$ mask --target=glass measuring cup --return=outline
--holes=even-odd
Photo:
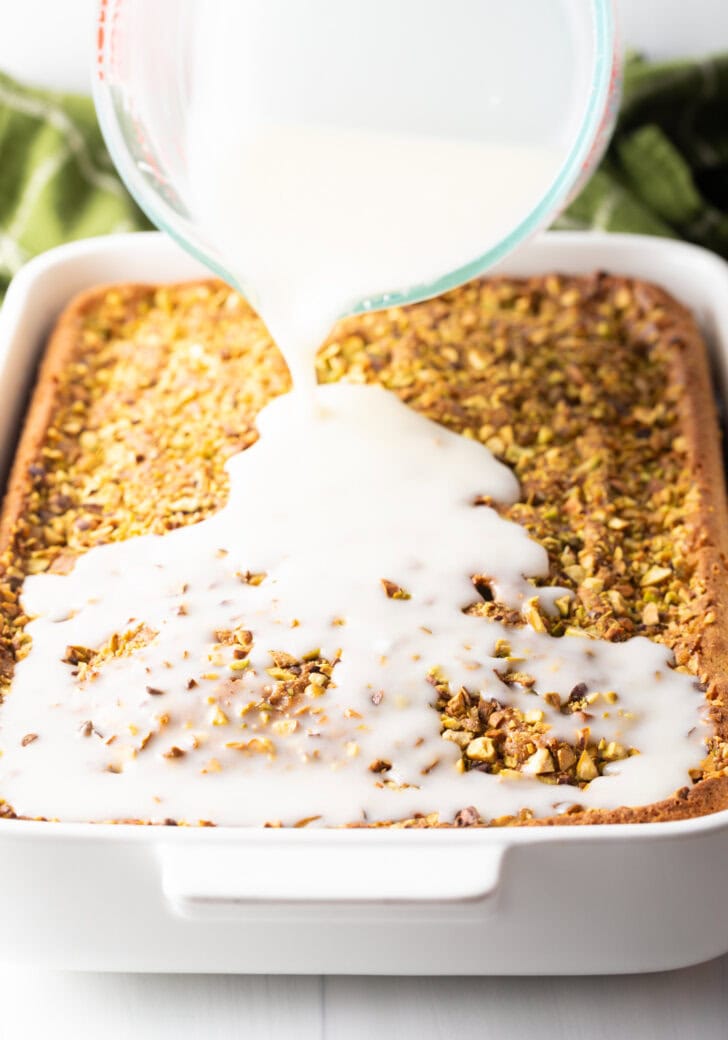
[[[601,157],[613,122],[619,89],[619,60],[611,0],[439,0],[167,0],[100,0],[94,95],[103,133],[122,178],[151,220],[233,285],[246,291],[245,272],[232,271],[196,217],[191,197],[187,135],[192,100],[207,76],[220,72],[209,63],[220,43],[220,62],[230,61],[231,50],[222,46],[243,12],[251,31],[240,35],[239,62],[250,70],[249,83],[265,118],[326,125],[543,147],[557,158],[540,192],[482,251],[426,283],[387,286],[388,291],[359,300],[358,310],[408,303],[441,293],[480,274],[555,217]],[[231,120],[237,118],[241,99],[220,94],[220,103],[229,106]]]

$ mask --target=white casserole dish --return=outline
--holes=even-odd
[[[653,971],[693,964],[728,951],[728,903],[725,876],[728,847],[728,812],[677,823],[532,829],[420,831],[198,829],[0,821],[0,959],[55,968],[132,971],[426,974],[574,974]],[[52,322],[74,294],[98,283],[117,281],[169,281],[206,275],[205,270],[160,233],[90,239],[56,249],[29,263],[14,280],[0,315],[1,462],[7,469],[36,365]],[[509,273],[586,272],[599,268],[657,281],[695,311],[710,343],[722,396],[728,370],[728,265],[700,248],[660,239],[588,233],[548,233],[499,268]]]

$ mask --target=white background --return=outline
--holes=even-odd
[[[75,90],[88,90],[90,61],[96,0],[0,0],[0,69],[34,83]],[[728,47],[728,0],[617,0],[624,39],[628,46],[647,51],[657,57],[713,51]]]
[[[215,1040],[232,1037],[352,1040],[395,1037],[399,1040],[464,1037],[482,1040],[528,1036],[536,1040],[617,1040],[724,1040],[728,1035],[728,957],[698,967],[655,976],[582,979],[417,979],[113,976],[31,972],[10,967],[0,970],[0,1040],[34,1040],[42,1037],[110,1040],[160,1038]],[[0,69],[37,84],[87,90],[94,0],[6,0],[1,4]],[[625,43],[656,56],[728,50],[728,0],[619,0]],[[524,944],[540,938],[523,935]]]

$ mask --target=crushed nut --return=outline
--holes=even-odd
[[[381,579],[381,583],[388,598],[396,600],[409,600],[411,597],[409,593],[404,590],[401,586],[394,582],[387,579]]]

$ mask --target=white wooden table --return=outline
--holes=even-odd
[[[84,1040],[97,1037],[104,1040],[228,1040],[239,1037],[251,1040],[448,1040],[458,1037],[480,1040],[622,1040],[724,1040],[728,1034],[728,957],[678,972],[642,976],[574,979],[538,978],[469,979],[423,978],[171,976],[92,975],[5,970],[0,973],[0,1035],[8,1040]]]
[[[638,977],[503,979],[159,976],[79,975],[0,968],[0,1040],[85,1040],[98,1037],[104,1040],[220,1040],[242,1036],[249,1040],[390,1040],[450,1040],[455,1037],[483,1040],[527,1037],[532,1040],[725,1040],[728,1036],[728,957],[674,973]],[[6,0],[1,9],[0,68],[34,83],[87,90],[91,18],[96,0]],[[661,55],[728,49],[728,0],[619,0],[627,44]]]

